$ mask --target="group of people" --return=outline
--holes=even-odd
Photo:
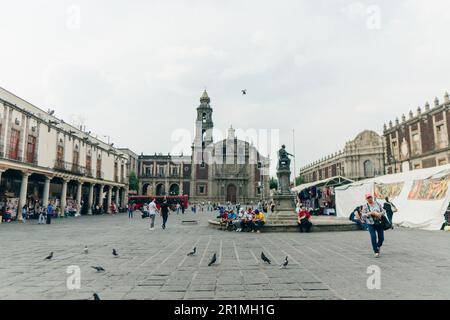
[[[144,204],[143,209],[143,213],[144,213],[143,217],[150,217],[150,230],[153,231],[154,229],[156,214],[160,214],[163,220],[161,226],[164,231],[167,224],[169,213],[170,206],[166,198],[164,198],[162,203],[158,206],[156,203],[155,199],[148,203]],[[128,214],[129,218],[133,218],[133,213],[136,209],[136,205],[130,203],[128,206]]]
[[[376,257],[378,258],[384,241],[384,233],[386,226],[386,220],[390,229],[394,228],[392,223],[393,215],[397,210],[396,206],[390,201],[388,197],[385,198],[385,201],[382,206],[369,192],[365,196],[366,203],[362,206],[358,206],[350,215],[349,219],[356,223],[362,230],[366,230],[369,232],[371,240],[372,248]]]
[[[264,212],[257,210],[259,209],[252,210],[250,207],[246,210],[242,208],[236,213],[234,210],[228,211],[221,207],[219,210],[219,214],[217,218],[219,218],[221,225],[226,227],[227,230],[239,232],[255,232],[259,233],[264,226],[266,222],[266,218]]]

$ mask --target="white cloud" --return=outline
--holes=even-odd
[[[232,124],[236,128],[279,128],[281,140],[292,150],[292,127],[296,128],[297,167],[340,149],[362,129],[372,129],[381,133],[383,123],[405,114],[450,89],[449,71],[450,44],[447,40],[450,23],[450,4],[444,0],[436,0],[431,4],[420,0],[379,1],[307,1],[287,0],[279,2],[250,0],[242,1],[141,1],[127,2],[77,0],[56,2],[45,0],[38,2],[2,2],[2,18],[0,22],[0,36],[2,40],[0,85],[39,106],[52,108],[67,120],[74,114],[83,116],[90,130],[110,135],[115,144],[130,147],[139,153],[169,152],[173,147],[170,140],[172,132],[178,129],[193,130],[195,114],[203,88],[207,87],[212,100],[214,124],[223,131]],[[367,26],[367,7],[374,5],[380,8],[381,28],[372,31]],[[67,9],[73,5],[79,6],[80,24],[76,31],[67,28]],[[242,88],[249,90],[245,97],[240,92]]]

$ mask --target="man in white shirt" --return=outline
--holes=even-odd
[[[156,205],[155,199],[154,198],[150,204],[149,204],[148,208],[149,212],[149,215],[151,222],[150,230],[154,230],[154,225],[156,214],[158,211],[158,209]]]

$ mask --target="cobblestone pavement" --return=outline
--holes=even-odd
[[[239,233],[214,230],[207,226],[207,219],[213,217],[213,213],[188,214],[182,216],[170,215],[167,230],[160,229],[158,217],[155,231],[149,231],[149,221],[136,214],[131,221],[126,215],[71,218],[57,220],[51,225],[38,225],[36,221],[0,225],[1,244],[0,249],[0,298],[5,299],[88,299],[95,291],[104,299],[432,299],[450,299],[450,233],[400,229],[387,232],[381,258],[375,259],[371,253],[369,236],[366,232],[298,233]],[[81,274],[81,289],[68,291],[66,283],[68,277],[67,266],[80,266]],[[381,289],[368,290],[367,286],[368,268],[373,264],[381,269]],[[199,225],[181,225],[181,219],[199,219]],[[273,261],[272,265],[264,264],[259,257],[262,251]],[[286,256],[290,256],[288,268],[280,270],[278,266]],[[218,258],[217,264],[211,267],[206,266],[215,251]],[[89,266],[102,266],[107,271],[99,274]],[[193,258],[185,255],[195,246],[198,254]],[[55,253],[52,261],[43,261],[50,251]],[[119,257],[112,257],[112,248],[118,249]],[[82,253],[85,244],[90,249],[88,254]]]

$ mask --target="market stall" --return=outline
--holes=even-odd
[[[348,217],[354,208],[365,203],[364,197],[365,193],[369,192],[373,194],[378,201],[383,204],[385,196],[389,198],[399,210],[393,215],[393,222],[401,226],[429,230],[440,230],[445,220],[444,216],[450,200],[450,191],[448,187],[450,180],[450,165],[442,166],[400,173],[381,176],[374,178],[356,182],[335,188],[337,216],[344,217]]]
[[[336,215],[335,194],[335,187],[342,186],[354,182],[353,180],[340,176],[336,176],[330,178],[300,185],[291,189],[296,193],[297,197],[304,206],[308,208],[312,215]]]

